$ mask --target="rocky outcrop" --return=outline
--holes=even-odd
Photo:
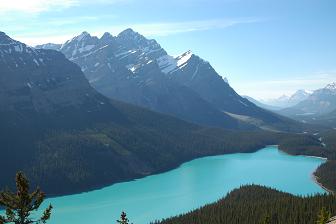
[[[329,224],[336,224],[336,216],[332,218],[329,220],[330,221],[326,223]]]

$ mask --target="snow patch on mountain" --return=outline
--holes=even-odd
[[[79,53],[80,53],[84,52],[89,51],[95,47],[95,45],[87,45],[85,46],[84,46],[78,49]]]
[[[180,68],[184,67],[187,63],[193,54],[190,50],[186,52],[176,58],[177,62],[177,66]]]
[[[169,55],[165,55],[157,59],[157,62],[162,72],[166,74],[171,73],[186,66],[188,63],[188,62],[193,55],[193,54],[190,50],[184,53],[179,56],[175,57],[175,58]]]

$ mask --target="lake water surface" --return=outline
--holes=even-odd
[[[313,181],[312,174],[319,165],[325,161],[323,159],[300,156],[291,156],[279,151],[276,146],[269,146],[255,153],[243,154],[233,154],[201,158],[185,163],[178,168],[168,172],[143,178],[138,180],[117,184],[98,190],[85,193],[48,199],[46,203],[51,203],[54,207],[51,224],[82,224],[86,223],[97,224],[104,224],[115,223],[122,210],[126,211],[131,222],[135,224],[143,224],[155,220],[189,211],[207,203],[213,202],[224,196],[230,191],[242,185],[254,183],[268,186],[298,195],[304,195],[324,192],[324,190]]]

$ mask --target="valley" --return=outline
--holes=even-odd
[[[264,67],[269,69],[267,65],[233,62],[227,58],[218,65],[217,51],[199,51],[203,46],[196,47],[197,54],[188,49],[189,45],[176,42],[175,51],[183,52],[173,57],[153,36],[167,44],[165,37],[150,35],[142,29],[144,35],[130,28],[124,29],[116,35],[106,32],[82,32],[78,35],[73,34],[86,26],[79,26],[59,41],[52,39],[44,44],[41,40],[36,46],[16,40],[16,37],[29,41],[21,36],[12,37],[0,31],[0,204],[10,218],[4,219],[4,211],[0,211],[0,224],[16,223],[12,217],[21,216],[20,224],[35,223],[68,224],[103,223],[118,219],[121,212],[126,211],[131,222],[137,224],[153,223],[158,224],[191,223],[270,224],[283,223],[290,224],[315,224],[317,218],[323,220],[318,224],[324,224],[336,211],[336,85],[333,75],[327,74],[329,85],[313,85],[315,90],[305,90],[303,84],[310,85],[314,79],[300,83],[296,80],[272,80],[260,73],[264,80],[258,78],[255,67]],[[51,215],[47,212],[43,221],[29,221],[28,217],[41,211],[26,201],[38,204],[46,197],[41,209],[53,204]],[[223,76],[223,68],[230,63],[243,71],[248,64],[251,70],[243,79],[232,74]],[[26,195],[29,185],[43,189],[44,194],[38,190],[30,196]],[[260,83],[271,85],[251,92],[254,98],[247,93]],[[26,217],[20,212],[11,213],[7,207],[23,209]],[[280,96],[278,83],[289,85],[280,89],[288,94]],[[264,100],[258,100],[258,91],[263,92]],[[209,41],[203,44],[211,46],[213,42]],[[258,58],[250,55],[251,62]],[[19,192],[10,194],[16,187]],[[81,19],[95,20],[89,16]],[[235,26],[235,21],[225,26]],[[41,197],[31,202],[35,195]],[[277,92],[278,98],[270,97]],[[187,29],[186,33],[196,31]],[[16,201],[21,198],[25,203]],[[63,21],[64,25],[72,22]],[[129,222],[116,221],[125,224]]]

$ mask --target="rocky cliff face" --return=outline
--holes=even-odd
[[[330,219],[328,223],[327,221],[327,224],[336,224],[336,217],[334,217]]]

